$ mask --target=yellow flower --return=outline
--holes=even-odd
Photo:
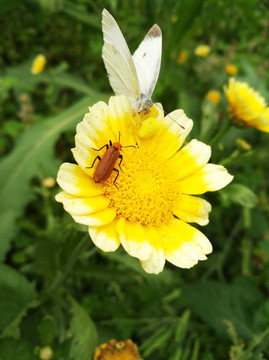
[[[256,91],[248,85],[248,83],[235,80],[235,78],[230,78],[228,84],[228,86],[224,86],[225,95],[229,103],[229,111],[233,121],[239,126],[246,127],[254,127],[260,130],[265,132],[269,132],[269,109],[264,98]]]
[[[211,243],[200,231],[187,223],[191,221],[206,226],[211,206],[207,201],[195,196],[206,192],[219,190],[228,184],[233,178],[222,166],[207,163],[211,155],[211,147],[197,140],[193,140],[182,147],[193,125],[192,120],[188,119],[182,110],[177,110],[164,117],[162,111],[159,115],[159,129],[149,136],[140,137],[135,124],[130,102],[126,96],[116,96],[110,98],[108,105],[103,102],[96,103],[85,116],[82,122],[78,124],[75,139],[76,146],[72,151],[78,165],[69,163],[62,164],[58,173],[57,181],[64,191],[56,195],[56,200],[63,203],[64,208],[78,223],[87,225],[93,242],[104,251],[115,251],[121,244],[128,254],[139,259],[145,271],[156,274],[162,271],[166,260],[175,265],[184,268],[190,268],[200,260],[205,260],[207,254],[212,251]],[[103,157],[106,151],[105,144],[118,142],[120,136],[122,158],[121,167],[118,160],[115,166],[118,172],[114,171],[104,183],[95,183],[94,178],[97,163],[91,168],[97,156]],[[106,176],[105,162],[100,168]]]
[[[43,179],[42,183],[44,187],[51,188],[55,186],[56,184],[56,182],[54,178],[52,177],[47,177]]]
[[[208,91],[208,92],[205,97],[209,100],[214,104],[217,105],[219,103],[220,99],[220,92],[216,90],[212,90]]]
[[[237,66],[236,66],[233,64],[227,64],[225,67],[226,74],[231,75],[236,75],[238,73],[238,69]]]
[[[45,56],[41,54],[34,59],[31,70],[31,73],[34,75],[41,73],[44,69],[46,62],[47,61]]]
[[[113,339],[108,342],[109,343],[102,344],[96,349],[95,354],[93,360],[141,360],[138,352],[137,345],[133,343],[130,339],[123,341],[117,341]]]
[[[196,56],[203,57],[207,56],[211,49],[208,45],[198,45],[200,46],[196,47],[195,51],[194,51]]]
[[[186,51],[180,51],[178,55],[177,62],[178,64],[182,64],[183,63],[187,60],[188,56]]]

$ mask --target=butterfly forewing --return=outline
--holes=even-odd
[[[112,15],[104,8],[102,15],[102,27],[104,38],[104,44],[102,54],[104,62],[109,78],[111,86],[116,94],[117,95],[125,94],[134,101],[139,98],[140,92],[138,79],[135,66],[129,49],[120,29]]]
[[[152,94],[157,82],[160,70],[162,47],[162,35],[161,30],[158,25],[155,24],[149,31],[140,45],[133,55],[133,59],[135,66],[140,86],[140,94],[144,94],[147,98],[151,99]]]

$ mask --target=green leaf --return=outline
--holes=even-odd
[[[54,156],[54,145],[61,133],[68,130],[74,129],[76,124],[82,120],[83,116],[88,110],[88,106],[93,102],[100,99],[100,94],[95,97],[82,99],[67,110],[43,122],[38,124],[27,131],[20,137],[13,152],[0,163],[0,234],[6,234],[5,239],[5,244],[0,257],[3,257],[4,253],[8,248],[8,242],[11,236],[15,217],[21,214],[27,202],[33,198],[33,194],[29,183],[32,178],[40,173],[40,171],[46,175],[55,177],[60,163]],[[9,214],[8,223],[4,220],[7,218],[7,211]]]
[[[229,205],[233,203],[240,205],[247,208],[252,208],[256,206],[257,202],[257,197],[254,192],[247,187],[247,186],[240,184],[233,183],[226,188],[220,191],[219,193],[221,197],[223,202],[225,205]]]
[[[18,360],[18,358],[25,360],[31,360],[38,359],[34,354],[33,356],[33,352],[30,347],[24,340],[16,341],[13,339],[7,338],[5,339],[1,339],[0,342],[0,360]]]
[[[172,35],[171,44],[178,48],[181,43],[187,38],[188,34],[190,34],[193,29],[195,22],[196,17],[198,17],[201,13],[205,0],[199,0],[201,1],[193,0],[181,0],[178,4],[177,10],[175,14],[178,16],[179,21],[176,22],[172,28]]]
[[[1,213],[0,226],[0,240],[1,238],[0,245],[0,262],[3,262],[5,258],[5,254],[6,254],[10,247],[10,239],[15,235],[16,231],[16,226],[15,221],[16,215],[16,211],[8,210],[3,213]]]
[[[18,336],[18,331],[17,326],[26,312],[28,308],[32,305],[36,295],[35,287],[23,276],[15,270],[5,265],[0,265],[0,290],[1,288],[0,297],[0,330],[3,336],[8,334],[10,336]]]
[[[76,19],[80,22],[84,23],[100,31],[101,31],[101,14],[98,16],[96,15],[92,15],[86,12],[84,9],[82,10],[76,5],[71,2],[72,1],[62,0],[61,5],[61,10],[72,17]]]
[[[73,316],[71,322],[70,332],[73,339],[70,352],[70,356],[75,360],[77,359],[82,360],[87,360],[91,359],[94,353],[95,349],[97,345],[97,334],[95,326],[88,314],[74,299],[70,298],[71,303],[72,307],[72,312]]]
[[[31,59],[17,66],[8,68],[1,79],[0,84],[3,91],[5,91],[10,88],[14,89],[15,91],[19,93],[26,90],[28,91],[32,89],[36,86],[41,83],[46,83],[50,85],[56,85],[70,88],[94,98],[100,98],[103,96],[100,94],[98,95],[84,80],[77,76],[62,72],[61,66],[58,67],[61,69],[55,68],[49,71],[44,70],[42,73],[35,75],[31,74],[31,68],[34,58]]]
[[[222,321],[227,320],[233,324],[240,337],[251,338],[252,334],[252,319],[250,310],[258,306],[264,301],[257,287],[249,280],[239,277],[231,284],[227,284],[214,281],[205,281],[193,284],[185,288],[183,292],[187,299],[190,307],[204,322],[214,328],[218,334],[225,334],[227,329],[226,325]]]

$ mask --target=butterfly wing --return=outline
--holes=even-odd
[[[116,95],[121,95],[123,94],[129,97],[132,101],[136,101],[139,97],[140,94],[138,77],[131,53],[119,27],[110,13],[105,8],[102,13],[102,27],[104,39],[104,43],[102,53],[103,60],[109,77],[110,84]]]
[[[152,94],[157,82],[160,70],[162,47],[162,35],[161,30],[156,23],[149,31],[140,45],[133,55],[133,59],[137,74],[140,87],[140,94],[144,94],[147,98],[151,99]]]

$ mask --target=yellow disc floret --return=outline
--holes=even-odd
[[[126,148],[122,150],[123,160],[121,165],[122,171],[119,168],[119,175],[115,184],[113,183],[116,175],[111,176],[105,183],[105,194],[110,200],[110,207],[113,207],[119,217],[123,217],[132,222],[137,221],[144,225],[159,225],[169,222],[173,217],[173,208],[174,200],[178,195],[176,178],[173,174],[173,170],[168,162],[164,162],[163,159],[159,159],[156,155],[148,152],[142,148]]]

